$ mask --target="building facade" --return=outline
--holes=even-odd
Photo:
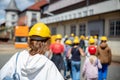
[[[36,23],[40,21],[41,14],[40,9],[42,8],[39,8],[47,4],[48,2],[46,0],[42,0],[38,1],[34,4],[25,9],[26,10],[21,11],[17,8],[15,0],[11,0],[7,8],[6,9],[6,19],[5,23],[6,27],[13,27],[7,32],[10,32],[11,35],[9,37],[11,40],[14,36],[14,27],[17,26],[26,26],[30,27]]]
[[[46,15],[44,14],[43,14],[41,19],[40,21],[45,23],[49,26],[51,30],[53,35],[59,33],[63,35],[63,36],[67,34],[67,35],[71,35],[69,34],[73,33],[78,36],[82,35],[89,36],[94,35],[98,35],[99,37],[104,35],[108,37],[108,41],[109,45],[112,49],[112,50],[115,55],[119,55],[119,53],[118,53],[120,50],[118,49],[120,46],[120,0],[50,0],[50,4],[47,6],[46,7],[43,13],[44,13],[51,13]],[[50,15],[51,14],[53,15]]]

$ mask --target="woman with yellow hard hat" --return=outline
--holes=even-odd
[[[29,35],[29,44],[28,42],[30,49],[31,50],[24,50],[13,55],[11,58],[0,71],[0,80],[4,80],[2,79],[6,76],[13,76],[13,74],[15,71],[16,68],[17,76],[19,76],[19,79],[16,80],[41,80],[39,79],[44,80],[64,80],[62,76],[59,72],[57,68],[52,61],[47,58],[44,54],[49,50],[50,41],[51,33],[48,27],[43,23],[36,23],[35,26],[34,24],[30,30]]]
[[[80,40],[79,47],[81,47],[85,52],[85,40],[83,39],[85,39],[84,35],[82,35],[80,36]]]
[[[74,37],[75,36],[74,33],[71,33],[69,38],[73,43]]]
[[[72,55],[71,58],[71,66],[72,76],[72,80],[80,80],[80,70],[81,60],[81,56],[84,56],[85,53],[84,53],[83,49],[79,47],[79,40],[78,39],[74,39],[73,42],[73,46],[70,50],[69,48],[68,55],[68,56]]]
[[[64,66],[65,64],[64,77],[67,78],[68,76],[72,76],[70,75],[72,74],[68,75],[67,76],[67,72],[70,71],[71,74],[71,71],[71,60],[72,59],[68,58],[68,52],[72,45],[72,41],[69,39],[65,41],[64,49],[65,47],[64,53],[64,57],[63,55],[64,59]]]

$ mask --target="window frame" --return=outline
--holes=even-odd
[[[79,26],[79,36],[82,35],[86,35],[86,23],[80,23]],[[81,29],[81,27],[82,27],[82,28]]]
[[[77,28],[75,24],[71,24],[73,25],[70,25],[70,33],[74,33],[76,36],[76,28]]]
[[[109,20],[109,36],[112,37],[120,37],[120,19],[112,19],[114,20]],[[117,27],[117,22],[119,23],[118,26],[118,30]],[[117,33],[118,31],[118,35]]]

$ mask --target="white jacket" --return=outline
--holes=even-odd
[[[21,52],[20,53],[18,57],[17,66],[17,72],[18,72],[20,76],[20,80],[64,80],[62,76],[52,61],[50,61],[47,57],[43,55],[37,54],[33,56],[31,56],[27,50],[25,50]],[[7,75],[8,75],[12,76],[14,72],[15,68],[16,63],[15,65],[15,63],[17,54],[18,53],[14,54],[11,58],[3,67],[2,69],[1,67],[0,74],[0,80],[1,80]]]

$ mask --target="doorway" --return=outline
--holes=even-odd
[[[91,36],[97,35],[100,36],[104,35],[104,20],[97,20],[95,21],[89,21],[88,24],[88,35]]]

